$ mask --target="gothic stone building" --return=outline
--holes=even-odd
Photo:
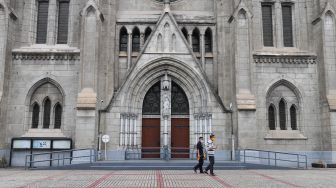
[[[142,152],[141,158],[161,158],[160,154],[145,154],[147,148],[157,151],[165,146],[174,153],[169,157],[178,158],[189,158],[199,135],[207,138],[211,132],[217,135],[217,159],[229,160],[233,139],[235,150],[248,148],[303,153],[308,155],[311,161],[321,160],[336,162],[336,0],[160,0],[0,0],[0,152],[8,158],[11,148],[32,148],[23,142],[12,145],[15,139],[49,140],[62,138],[71,139],[73,148],[105,148],[98,139],[106,133],[111,139],[107,144],[108,160],[127,159],[126,152],[132,150]],[[55,143],[45,142],[38,149],[55,149]],[[13,158],[26,154],[26,149],[11,153]]]

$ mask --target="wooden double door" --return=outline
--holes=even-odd
[[[160,129],[160,118],[143,118],[142,123],[142,158],[160,158],[160,148],[161,144],[160,142],[161,138]],[[190,139],[189,126],[190,128],[189,122],[189,118],[171,118],[171,146],[172,158],[189,158],[189,143]]]

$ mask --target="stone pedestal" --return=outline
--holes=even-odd
[[[76,150],[77,149],[88,148],[94,148],[95,144],[96,122],[96,103],[97,99],[96,94],[91,88],[85,88],[79,93],[77,101],[76,128],[75,145]]]
[[[237,112],[238,124],[238,141],[236,140],[238,143],[237,147],[240,149],[251,148],[257,148],[258,129],[256,123],[256,111],[250,110],[240,110]]]
[[[336,163],[336,111],[331,111],[330,114],[330,124],[331,128],[330,126],[331,136],[331,140],[332,148],[331,146],[332,154],[332,162],[335,163]]]

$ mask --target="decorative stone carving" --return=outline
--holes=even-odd
[[[276,63],[295,64],[316,64],[316,56],[295,56],[289,55],[291,56],[285,55],[254,55],[253,58],[255,63]]]
[[[167,93],[164,97],[163,110],[163,114],[165,115],[169,115],[170,113],[170,101],[168,96]]]
[[[21,53],[13,52],[12,55],[13,59],[16,60],[68,60],[73,61],[78,60],[80,59],[80,55],[78,51],[78,53]]]

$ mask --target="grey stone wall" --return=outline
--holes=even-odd
[[[39,86],[49,82],[57,86],[62,91],[64,102],[63,108],[62,123],[61,129],[65,136],[74,137],[75,133],[75,115],[76,99],[78,88],[76,81],[78,81],[78,76],[79,60],[42,60],[38,58],[27,60],[25,59],[15,58],[12,63],[9,80],[8,97],[6,124],[6,134],[8,135],[6,138],[6,143],[9,144],[11,138],[23,136],[30,128],[31,119],[29,118],[30,110],[30,97]],[[42,135],[34,135],[37,136],[44,136]]]
[[[335,77],[335,67],[330,60],[333,53],[326,53],[330,48],[325,42],[324,16],[319,16],[324,10],[334,12],[336,0],[293,0],[293,16],[294,48],[283,48],[281,1],[274,0],[274,47],[263,47],[261,4],[260,0],[181,0],[171,3],[170,9],[179,29],[186,27],[189,33],[197,26],[203,34],[208,26],[213,31],[213,53],[209,56],[203,57],[190,51],[181,40],[178,46],[185,55],[158,53],[150,50],[144,57],[141,53],[127,54],[119,54],[119,34],[121,26],[125,26],[130,34],[136,25],[142,34],[148,25],[154,32],[165,5],[154,0],[70,0],[69,34],[67,45],[55,45],[56,19],[56,0],[52,0],[49,9],[48,42],[44,45],[35,45],[36,25],[36,0],[14,1],[0,1],[0,5],[4,3],[16,11],[12,14],[7,9],[5,22],[0,8],[0,25],[8,25],[7,32],[0,32],[0,62],[0,71],[4,72],[0,90],[3,94],[0,103],[0,129],[0,148],[8,148],[11,138],[24,135],[28,132],[31,119],[29,109],[30,94],[47,78],[64,92],[64,104],[62,134],[83,143],[86,137],[90,137],[90,142],[82,145],[96,146],[98,132],[110,134],[112,140],[108,147],[111,152],[119,149],[120,113],[135,113],[140,117],[136,120],[141,123],[141,107],[131,108],[134,101],[140,107],[141,101],[140,95],[146,91],[141,91],[149,88],[155,78],[161,76],[166,65],[176,80],[183,80],[188,95],[192,98],[198,92],[203,91],[208,92],[207,107],[213,114],[214,131],[219,133],[218,142],[222,150],[229,150],[231,125],[229,114],[219,107],[227,108],[233,102],[233,117],[234,131],[237,137],[236,144],[240,148],[248,147],[262,149],[293,151],[326,151],[335,150],[336,142],[333,108],[334,94],[327,98],[330,84],[326,83]],[[298,131],[290,132],[270,132],[267,120],[267,93],[272,85],[286,80],[299,95],[299,108]],[[77,98],[82,89],[84,72],[93,76],[88,80],[95,80],[91,87],[97,95],[96,103],[91,111],[77,111],[78,103]],[[97,18],[98,23],[92,43],[85,39],[83,9],[91,3],[97,3],[97,11],[101,13]],[[241,9],[245,11],[248,22],[245,28],[239,27],[239,13]],[[157,67],[143,68],[146,64],[163,57],[162,61],[170,62]],[[195,104],[190,113],[199,113],[203,106]],[[195,93],[186,82],[194,83],[194,87],[201,85]],[[189,68],[193,71],[189,72],[194,78],[185,76],[182,72]],[[98,110],[103,110],[98,131]],[[86,60],[93,68],[82,69]],[[131,101],[123,100],[123,96],[134,95]],[[185,63],[189,66],[175,66],[173,62]],[[243,95],[238,95],[242,89],[249,90]],[[148,80],[141,80],[137,75],[144,75]],[[131,83],[134,78],[140,79],[138,84]],[[139,67],[127,66],[134,65],[138,61]],[[195,123],[191,117],[191,127]],[[190,43],[190,35],[186,41]],[[158,73],[151,72],[154,68]],[[200,78],[205,80],[194,81]],[[138,137],[140,143],[140,133]]]

